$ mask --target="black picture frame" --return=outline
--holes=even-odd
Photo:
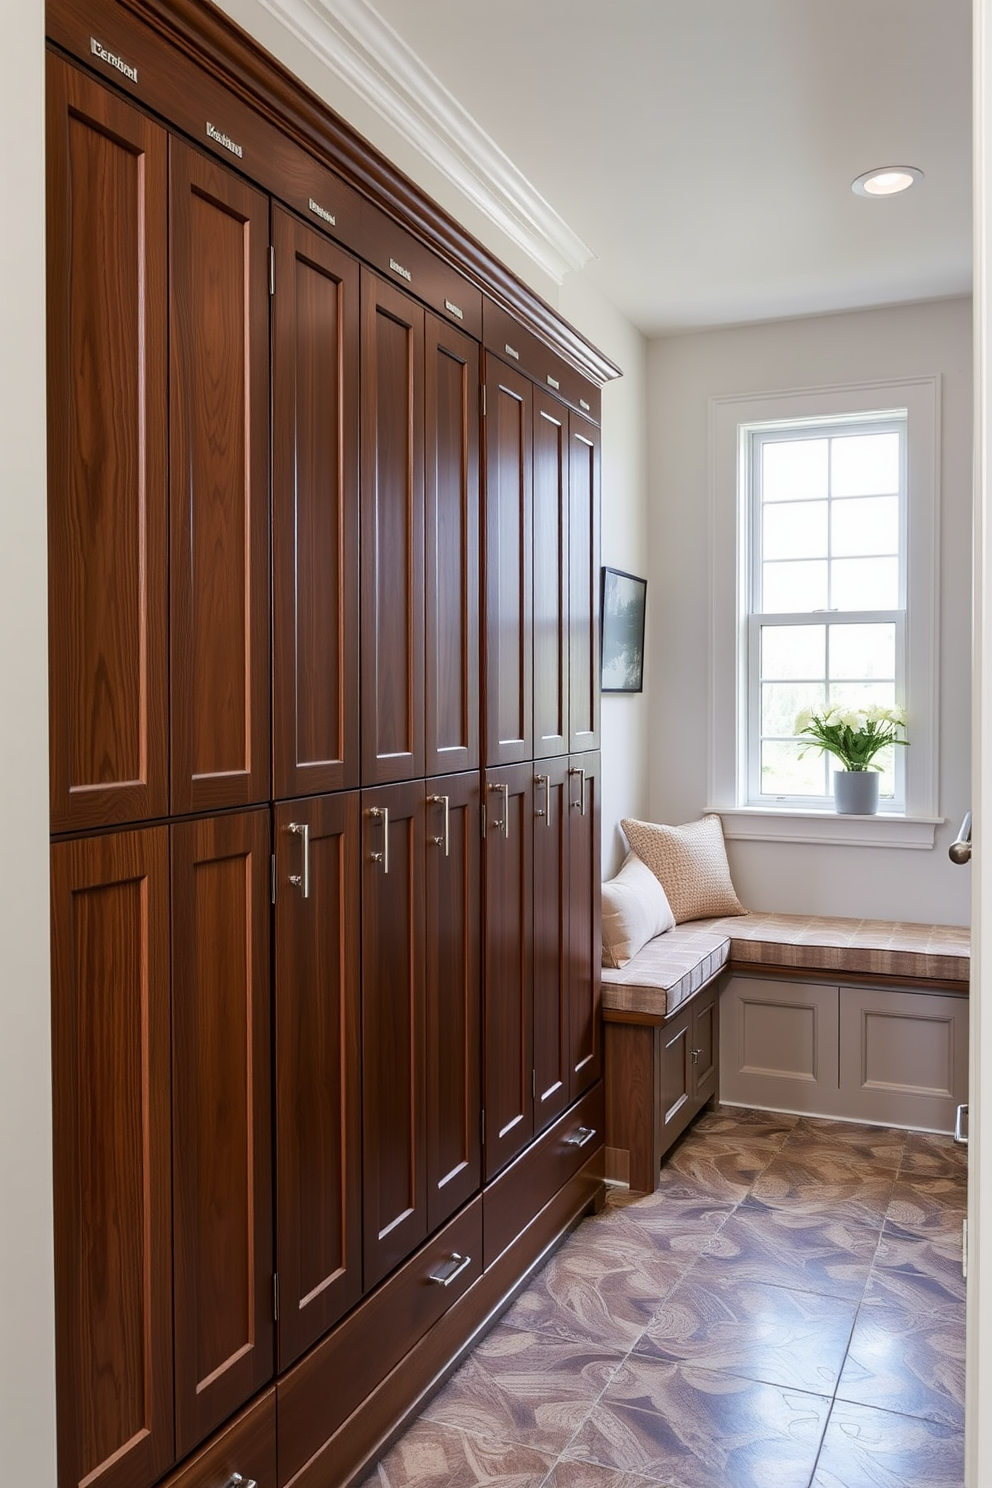
[[[643,663],[647,580],[603,565],[601,573],[601,690],[605,693],[639,693],[643,691]]]

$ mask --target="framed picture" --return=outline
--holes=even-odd
[[[643,688],[643,661],[646,596],[646,580],[608,567],[602,567],[601,611],[602,619],[601,686],[603,692],[641,692]]]

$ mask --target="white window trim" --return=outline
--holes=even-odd
[[[726,836],[741,839],[932,849],[936,827],[944,820],[938,814],[938,586],[939,564],[940,376],[852,385],[765,392],[710,400],[710,629],[709,810],[723,814]],[[820,420],[894,409],[907,408],[908,503],[910,539],[907,557],[907,706],[911,721],[911,746],[906,752],[906,811],[865,818],[839,817],[831,811],[746,806],[745,762],[748,562],[746,483],[747,438],[744,426],[783,420]]]

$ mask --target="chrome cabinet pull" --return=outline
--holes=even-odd
[[[308,900],[310,884],[309,861],[309,824],[303,823],[289,823],[288,831],[302,837],[302,873],[289,875],[289,882],[300,889],[302,898]]]
[[[580,809],[580,814],[584,817],[586,814],[586,772],[580,768],[569,768],[569,777],[577,775],[581,777],[580,800],[571,802],[572,807]]]
[[[950,860],[957,865],[967,864],[971,860],[972,837],[972,814],[970,810],[964,816],[957,836],[948,851]]]
[[[543,787],[545,795],[545,810],[536,810],[535,815],[539,818],[545,818],[546,826],[552,826],[551,815],[550,775],[544,774],[536,774],[534,778],[535,784],[539,789]]]
[[[954,1134],[954,1141],[959,1145],[968,1145],[968,1136],[964,1130],[964,1123],[967,1118],[969,1108],[967,1103],[957,1105],[956,1112]]]
[[[444,812],[444,825],[443,836],[435,836],[430,839],[437,847],[443,845],[445,858],[450,855],[450,826],[449,797],[445,795],[431,795],[427,797],[429,804],[443,804]]]
[[[508,839],[509,812],[508,808],[509,788],[507,784],[489,784],[488,790],[502,793],[503,799],[503,814],[501,819],[493,823],[497,830],[501,830],[504,838]]]
[[[588,1144],[596,1134],[596,1129],[583,1126],[580,1126],[575,1133],[565,1139],[565,1145],[570,1145],[578,1147],[582,1147]]]
[[[245,1479],[242,1474],[238,1472],[234,1472],[225,1483],[224,1488],[257,1488],[257,1482],[253,1479]]]
[[[456,1252],[452,1254],[449,1261],[445,1262],[438,1272],[432,1273],[429,1277],[429,1282],[445,1287],[450,1286],[468,1267],[471,1263],[471,1256],[462,1256]]]
[[[388,874],[389,870],[389,809],[373,807],[369,810],[369,817],[376,819],[381,819],[383,824],[383,852],[371,852],[372,861],[382,864],[384,874]]]

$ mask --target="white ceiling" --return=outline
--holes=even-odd
[[[582,272],[646,334],[968,293],[971,283],[970,0],[498,0],[325,0],[326,11],[376,11],[595,255]],[[890,163],[920,166],[926,180],[904,197],[874,201],[854,196],[849,183],[868,168]]]

